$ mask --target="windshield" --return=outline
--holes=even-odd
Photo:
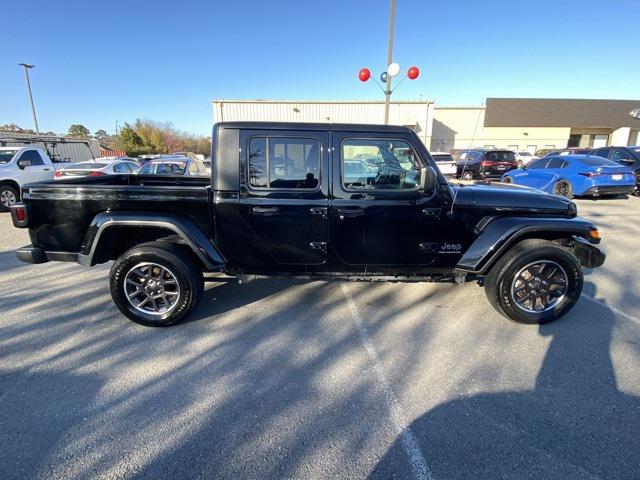
[[[17,150],[1,150],[0,153],[0,164],[5,164],[10,162],[17,152],[19,150],[15,149]]]
[[[78,163],[66,166],[65,169],[82,170],[91,170],[103,168],[107,166],[109,164],[104,163],[88,162],[81,162],[83,163]]]
[[[485,157],[488,160],[493,161],[508,162],[512,162],[515,160],[515,156],[514,152],[510,151],[494,151],[486,154]]]

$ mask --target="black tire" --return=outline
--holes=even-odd
[[[583,287],[583,273],[579,262],[570,251],[550,241],[535,239],[521,241],[510,249],[491,269],[489,273],[485,278],[485,292],[490,303],[497,311],[514,322],[528,324],[543,324],[551,322],[565,315],[575,304],[579,298]],[[522,286],[522,281],[517,279],[519,273],[529,265],[534,264],[531,268],[536,268],[538,262],[548,262],[547,265],[555,265],[560,267],[559,276],[565,275],[566,280],[564,289],[559,287],[553,291],[554,296],[547,295],[548,309],[542,310],[544,306],[540,300],[540,307],[541,311],[533,311],[525,305],[519,305],[517,299],[521,302],[524,297],[515,298],[521,294],[514,293],[516,285]],[[541,290],[551,292],[550,287],[540,284]],[[535,310],[538,300],[533,300],[534,305],[528,304]],[[562,297],[555,297],[562,292]]]
[[[182,246],[163,242],[149,242],[132,248],[121,255],[114,263],[110,272],[110,289],[113,301],[121,312],[134,322],[147,326],[166,326],[174,324],[180,321],[195,307],[202,297],[204,286],[202,271],[192,253]],[[129,273],[135,281],[145,282],[143,279],[134,277],[141,269],[147,268],[151,277],[165,269],[167,282],[171,281],[177,287],[167,287],[166,293],[177,297],[174,303],[167,304],[161,297],[155,297],[163,302],[159,312],[145,312],[134,306],[132,302],[140,299],[144,300],[148,295],[138,287],[124,286]],[[141,293],[130,302],[125,288],[134,288]],[[165,292],[164,280],[160,288]],[[157,306],[157,300],[153,299],[153,305]],[[145,288],[143,282],[139,285]]]
[[[505,176],[501,181],[506,184],[512,184],[513,182],[512,178],[508,176]]]
[[[10,206],[9,198],[15,199],[14,203],[19,201],[20,199],[19,193],[16,189],[9,185],[4,184],[0,186],[0,212],[5,212],[10,211],[9,204]]]
[[[472,172],[468,171],[467,171],[460,177],[464,180],[473,180],[474,177]]]
[[[556,195],[562,196],[569,199],[573,199],[572,187],[571,183],[565,180],[560,180],[554,184],[553,189],[553,193]]]

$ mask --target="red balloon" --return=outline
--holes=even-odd
[[[371,76],[371,74],[370,70],[366,68],[362,68],[359,72],[358,76],[361,81],[364,82],[368,81]]]
[[[419,71],[418,67],[413,66],[408,69],[407,75],[409,79],[413,80],[417,78],[418,78],[420,72]]]

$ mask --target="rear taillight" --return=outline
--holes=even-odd
[[[93,171],[89,173],[88,176],[93,177],[107,176],[106,175],[106,173],[99,171]]]
[[[27,219],[26,210],[22,207],[17,207],[15,210],[15,214],[16,218],[19,222],[23,222]]]
[[[496,164],[495,162],[491,161],[481,161],[481,165],[482,167],[495,166]]]
[[[11,215],[14,226],[20,228],[26,228],[28,223],[28,214],[26,206],[22,203],[18,203],[11,206]]]
[[[59,178],[65,175],[64,174],[62,171],[56,171],[54,175],[54,177]]]

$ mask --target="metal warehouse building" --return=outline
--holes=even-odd
[[[447,151],[457,148],[480,147],[535,151],[542,148],[563,148],[569,146],[598,147],[608,145],[640,145],[640,121],[631,117],[628,112],[640,106],[640,100],[531,99],[505,98],[488,98],[485,106],[453,107],[438,107],[431,101],[397,101],[390,104],[390,124],[412,127],[431,151]],[[384,123],[384,101],[277,101],[255,100],[213,100],[214,121],[268,121],[358,123]]]

